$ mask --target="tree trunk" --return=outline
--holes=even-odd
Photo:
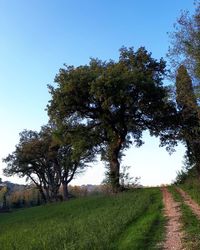
[[[63,200],[68,200],[69,198],[68,185],[68,183],[64,181],[63,183],[62,181],[63,193]]]
[[[200,179],[200,152],[197,152],[200,150],[195,150],[195,159],[196,163],[195,161],[195,167],[198,175],[199,181]]]
[[[2,206],[3,209],[7,208],[7,204],[6,195],[5,193],[3,196],[3,208]]]
[[[46,197],[46,201],[47,203],[51,201],[51,198],[49,189],[45,184],[44,188],[45,192],[46,196],[45,194]]]
[[[200,178],[200,144],[198,143],[192,143],[192,152],[194,156],[195,162],[194,161],[195,166],[198,176],[199,180]]]
[[[110,150],[109,155],[110,173],[110,179],[112,187],[113,194],[114,193],[116,193],[120,191],[120,164],[119,159],[120,155],[120,151],[124,140],[123,140],[120,138],[119,138],[114,145],[111,146],[109,152]]]
[[[112,191],[115,193],[119,192],[120,188],[120,181],[119,183],[120,179],[120,166],[117,155],[113,155],[113,156],[110,162],[110,178],[112,187]]]
[[[33,182],[36,186],[41,195],[42,201],[45,203],[47,203],[47,199],[44,192],[41,181],[40,182],[39,184],[36,180],[35,182],[34,178],[30,175],[27,176],[33,181]]]
[[[41,196],[42,201],[45,203],[47,202],[47,200],[43,189],[42,186],[41,186],[36,183],[35,183],[38,190]]]

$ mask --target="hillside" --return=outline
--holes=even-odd
[[[195,185],[189,188],[185,185],[157,188],[142,188],[115,195],[100,195],[78,198],[65,202],[59,202],[30,208],[14,210],[12,212],[0,214],[0,250],[31,250],[35,249],[40,250],[82,249],[109,250],[113,249],[130,250],[172,249],[200,250],[200,244],[199,232],[200,228],[200,203],[198,190]]]
[[[11,192],[20,191],[25,189],[27,186],[28,185],[25,185],[13,183],[9,181],[3,181],[5,182],[0,182],[0,187],[7,187],[10,193]]]
[[[101,196],[76,199],[69,202],[65,202],[20,210],[7,214],[0,214],[0,242],[1,250],[18,249],[22,250],[35,249],[39,250],[44,249],[52,250],[59,249],[155,249],[155,246],[162,240],[164,228],[162,210],[162,195],[159,189],[152,188],[150,189],[139,189],[129,193],[125,193],[109,197],[105,197]]]

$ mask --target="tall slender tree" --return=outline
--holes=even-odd
[[[197,104],[197,100],[195,96],[192,84],[192,81],[189,75],[185,66],[181,65],[178,70],[176,80],[176,99],[180,113],[181,121],[180,138],[185,142],[187,149],[187,157],[189,160],[191,165],[195,165],[200,178],[200,125],[199,108]]]

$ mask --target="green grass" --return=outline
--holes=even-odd
[[[174,186],[173,186],[169,188],[173,196],[176,201],[180,202],[180,206],[182,214],[182,217],[183,229],[186,233],[186,234],[184,238],[186,249],[191,250],[199,250],[200,248],[200,233],[199,235],[200,229],[200,222],[189,207],[183,203],[183,199],[181,195],[177,192]]]
[[[160,249],[159,244],[155,244],[162,241],[160,240],[163,239],[164,231],[165,220],[161,212],[161,206],[158,206],[158,204],[154,203],[150,206],[149,207],[145,213],[140,216],[138,220],[134,223],[124,232],[120,238],[118,245],[118,249],[152,249]]]
[[[140,250],[145,249],[155,249],[158,242],[162,240],[164,229],[164,220],[162,214],[162,196],[159,189],[141,189],[129,193],[125,193],[110,197],[94,197],[82,198],[66,202],[21,210],[8,214],[0,214],[0,250],[7,250],[13,249],[27,250],[32,249],[39,250],[46,249],[50,250],[69,249],[71,250],[76,249],[81,250],[100,249],[104,250],[109,249],[136,249]]]
[[[200,183],[199,179],[195,178],[197,179],[194,179],[182,185],[179,186],[190,195],[192,199],[194,199],[199,205],[200,203]]]

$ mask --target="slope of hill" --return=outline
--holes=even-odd
[[[114,196],[104,196],[82,198],[73,200],[69,202],[65,202],[20,210],[9,214],[0,214],[0,242],[1,250],[18,249],[22,250],[35,249],[39,250],[44,249],[52,250],[59,249],[136,249],[154,249],[162,239],[164,230],[164,219],[162,213],[162,195],[159,189],[152,188],[150,189],[139,189],[129,193],[125,193]]]

